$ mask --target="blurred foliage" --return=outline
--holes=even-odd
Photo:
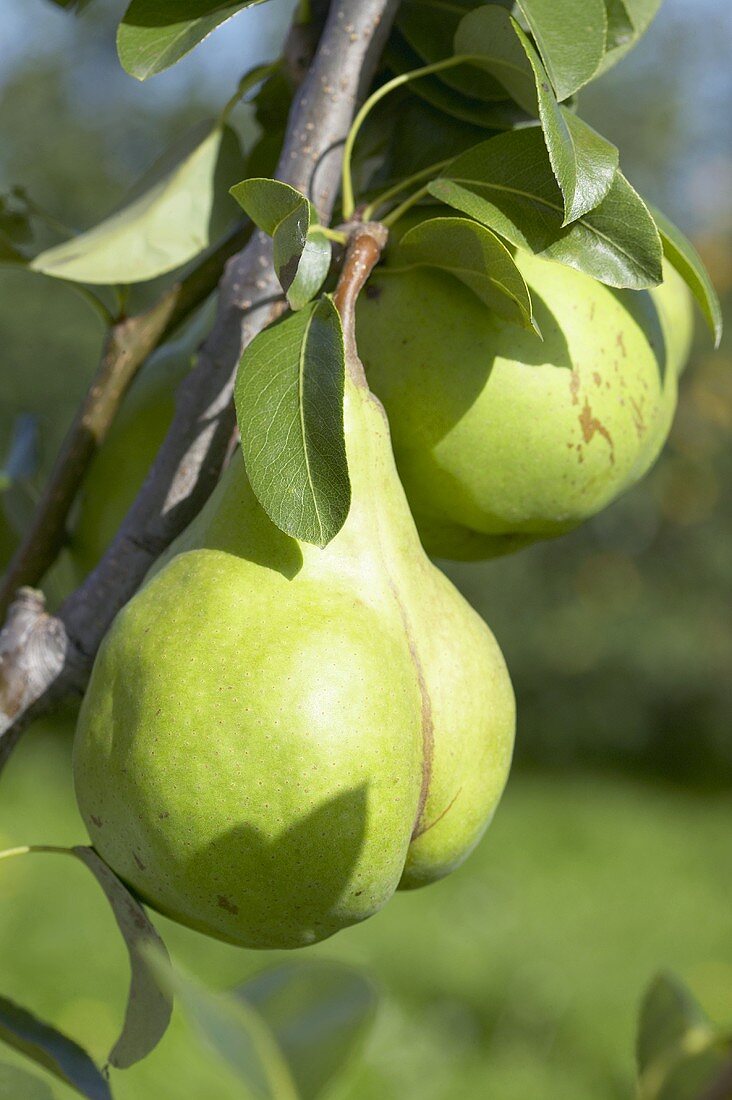
[[[694,358],[684,377],[679,414],[665,454],[646,482],[576,533],[486,565],[450,566],[450,573],[493,628],[506,654],[519,698],[518,765],[494,826],[466,867],[441,885],[396,898],[381,915],[312,952],[367,965],[385,989],[385,1003],[362,1064],[333,1095],[356,1100],[469,1100],[473,1097],[621,1100],[631,1094],[636,1010],[648,978],[662,966],[680,971],[715,1018],[732,1020],[729,896],[732,759],[732,493],[732,340],[714,357],[700,324]],[[190,59],[174,82],[128,91],[115,61],[103,0],[62,32],[63,14],[38,0],[14,6],[37,32],[27,56],[6,67],[0,86],[0,191],[21,183],[35,201],[66,224],[87,227],[117,204],[133,181],[178,133],[222,104],[253,55],[232,60],[219,88]],[[670,11],[635,54],[587,94],[588,119],[617,141],[628,175],[695,236],[728,311],[732,298],[732,156],[728,129],[715,124],[731,74],[723,48],[730,11],[716,0],[690,5],[669,0]],[[125,958],[102,899],[80,869],[38,859],[2,867],[0,915],[3,992],[23,1000],[102,1056],[118,1026],[125,990]],[[17,414],[35,413],[41,432],[41,481],[95,365],[101,338],[100,323],[71,289],[19,270],[0,272],[0,454],[5,454]],[[85,840],[71,794],[68,754],[69,716],[35,727],[2,780],[1,844]],[[120,1100],[227,1100],[241,1095],[232,1077],[204,1055],[179,1017],[153,1057],[114,1083]],[[273,956],[238,952],[160,920],[164,937],[190,970],[221,988],[262,968]],[[234,119],[247,139],[254,128],[245,108]],[[692,91],[705,101],[704,127],[693,109]],[[701,21],[697,7],[718,13],[719,23]],[[3,1065],[0,1084],[17,1078]],[[50,229],[38,245],[57,241]],[[215,61],[215,44],[200,50]]]

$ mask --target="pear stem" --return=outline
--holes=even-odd
[[[346,356],[346,369],[351,381],[360,388],[368,388],[362,363],[358,355],[355,330],[355,308],[358,297],[380,257],[388,239],[388,230],[380,222],[367,222],[356,226],[351,233],[333,300],[340,315],[343,327]]]

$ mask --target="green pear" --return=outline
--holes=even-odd
[[[477,843],[494,813],[508,774],[514,734],[514,699],[504,660],[488,628],[425,555],[395,469],[386,418],[352,359],[344,400],[346,443],[352,486],[352,504],[344,527],[323,550],[279,531],[258,504],[238,453],[203,510],[117,617],[99,652],[81,712],[75,744],[74,769],[78,801],[96,850],[145,902],[183,924],[232,943],[257,948],[292,948],[314,943],[377,912],[398,888],[425,885],[455,869]]]
[[[691,298],[684,282],[668,264],[661,287],[639,292],[611,289],[577,270],[518,251],[515,259],[528,285],[543,339],[499,317],[452,275],[423,267],[401,272],[379,267],[359,301],[357,334],[369,384],[383,403],[390,421],[396,464],[426,549],[436,557],[477,560],[509,552],[538,539],[561,535],[595,514],[639,480],[655,461],[667,436],[676,405],[677,378],[688,354],[692,331]]]
[[[191,367],[195,351],[212,323],[215,301],[212,297],[191,319],[173,341],[162,346],[152,354],[130,387],[106,439],[92,460],[79,495],[79,507],[69,544],[69,550],[77,579],[82,578],[94,568],[111,542],[144,480],[163,439],[173,415],[176,389]]]

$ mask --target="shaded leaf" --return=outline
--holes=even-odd
[[[718,296],[699,254],[691,243],[671,221],[655,207],[650,207],[661,236],[664,254],[686,282],[697,301],[714,338],[715,348],[719,346],[723,329],[723,320],[721,306]]]
[[[235,401],[246,469],[254,491],[268,515],[279,528],[298,539],[324,547],[344,524],[351,503],[343,424],[345,353],[339,314],[328,295],[259,334],[242,355],[235,387]]]
[[[283,1056],[271,1032],[259,1015],[246,1001],[227,994],[212,993],[198,982],[181,972],[178,967],[174,970],[160,966],[159,977],[176,997],[185,1015],[211,1049],[222,1058],[258,1100],[299,1100]],[[151,965],[158,967],[159,963],[154,953],[150,958]]]
[[[646,991],[640,1011],[636,1049],[637,1064],[641,1073],[680,1046],[687,1033],[694,1031],[708,1037],[712,1032],[705,1014],[686,986],[671,974],[662,973],[657,976]]]
[[[235,994],[254,1008],[267,1024],[286,1060],[299,1097],[303,1100],[314,1100],[343,1069],[359,1050],[373,1022],[377,1001],[376,991],[371,982],[351,967],[335,961],[314,959],[287,962],[264,971],[237,988]]]
[[[539,55],[518,23],[503,9],[490,5],[477,9],[462,20],[455,36],[456,53],[484,56],[486,65],[504,84],[508,92],[524,110],[540,119],[553,171],[563,195],[565,223],[573,221],[599,204],[610,189],[618,163],[618,149],[576,116],[558,103]]]
[[[727,1041],[720,1040],[711,1043],[701,1050],[682,1057],[670,1067],[658,1089],[653,1092],[642,1086],[641,1100],[729,1100],[732,1095],[732,1084],[730,1084],[730,1060],[732,1053],[732,1045]]]
[[[431,266],[450,272],[473,291],[485,304],[507,319],[524,327],[537,329],[533,318],[530,292],[511,254],[504,244],[493,232],[476,222],[465,218],[441,217],[424,221],[407,232],[394,250],[388,269],[402,269],[417,266]]]
[[[127,1068],[144,1058],[155,1048],[167,1029],[172,1011],[172,999],[168,991],[161,986],[157,972],[150,968],[149,953],[152,949],[157,951],[161,967],[168,958],[164,944],[142,908],[112,871],[90,847],[75,847],[73,852],[89,869],[98,881],[109,902],[128,951],[131,971],[131,981],[123,1030],[109,1056],[109,1063],[119,1069]]]
[[[264,0],[132,0],[119,26],[117,34],[117,48],[120,61],[124,69],[139,80],[143,80],[172,66],[189,52],[219,26],[243,9],[262,2]]]
[[[515,245],[582,270],[608,285],[640,289],[659,284],[662,278],[662,250],[658,232],[647,207],[618,170],[604,202],[567,227],[563,225],[563,198],[555,180],[541,131],[536,126],[498,135],[457,157],[439,178],[428,185],[429,192],[441,201],[468,214]]]
[[[273,253],[275,272],[293,310],[301,309],[318,293],[328,273],[331,260],[331,247],[329,239],[315,227],[311,228],[315,218],[313,209],[307,198],[294,188],[277,180],[261,178],[246,179],[230,189],[232,195],[256,225],[273,238]]]
[[[604,55],[605,49],[606,14],[603,0],[516,0],[528,24],[558,99],[564,100],[592,79]]]
[[[602,74],[623,58],[638,42],[647,29],[658,11],[662,0],[606,0],[608,27],[606,42],[606,52],[595,75],[596,77]],[[630,36],[625,37],[625,28],[619,10],[622,6],[632,29]]]
[[[31,261],[31,268],[51,276],[73,281],[96,284],[134,283],[146,281],[181,266],[206,248],[210,242],[216,195],[228,190],[240,159],[238,141],[231,128],[205,123],[195,129],[182,145],[165,154],[135,189],[125,205],[92,229],[41,253]]]
[[[635,34],[635,29],[624,0],[605,0],[607,26],[606,31],[606,51],[612,50],[631,42]]]
[[[89,1100],[111,1100],[111,1092],[107,1081],[86,1052],[72,1040],[5,997],[0,996],[0,1040],[45,1069]]]

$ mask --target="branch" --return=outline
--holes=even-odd
[[[195,368],[178,389],[175,417],[141,491],[102,561],[54,617],[46,615],[40,594],[21,593],[0,636],[0,764],[8,755],[26,724],[64,694],[84,688],[99,644],[117,612],[135,592],[153,561],[197,514],[218,479],[235,422],[231,398],[235,371],[243,348],[285,308],[274,276],[270,241],[257,231],[243,250],[228,262],[221,284],[216,322],[202,348]],[[339,182],[341,148],[359,97],[370,82],[399,0],[333,0],[313,64],[294,101],[276,177],[309,194],[325,224],[330,220]],[[32,635],[36,659],[31,661],[26,640]]]
[[[117,321],[106,334],[100,362],[60,450],[29,527],[10,563],[0,585],[0,616],[5,614],[14,594],[20,587],[37,584],[55,560],[66,539],[68,516],[82,480],[95,453],[106,437],[126,392],[146,359],[167,337],[216,287],[227,259],[242,247],[251,234],[251,228],[239,226],[183,278],[166,291],[156,303],[143,313]]]

